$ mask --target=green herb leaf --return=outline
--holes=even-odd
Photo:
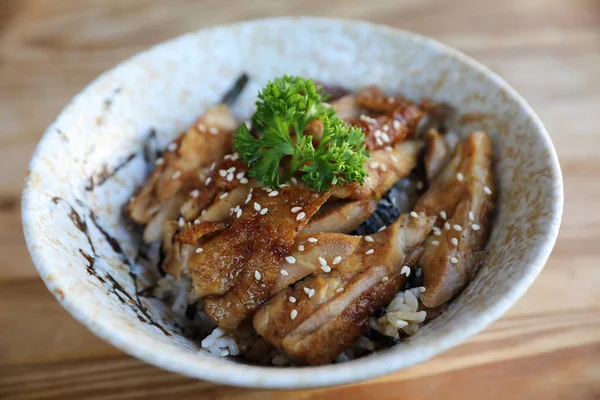
[[[323,96],[312,80],[285,75],[272,81],[259,93],[256,111],[252,118],[257,137],[253,136],[245,123],[237,130],[234,140],[234,148],[245,162],[250,166],[249,175],[267,186],[275,188],[279,186],[281,180],[286,181],[298,170],[304,172],[302,179],[309,188],[320,191],[329,189],[331,185],[340,185],[346,182],[363,182],[367,174],[363,164],[369,155],[365,149],[365,138],[361,130],[355,127],[348,127],[337,117],[329,104],[323,102]],[[304,132],[308,124],[315,119],[323,120],[324,127],[323,136],[317,150],[312,143],[312,136],[306,136]],[[286,156],[290,156],[289,164],[282,165],[282,159]]]

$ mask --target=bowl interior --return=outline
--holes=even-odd
[[[186,35],[148,50],[102,75],[77,96],[47,130],[32,159],[23,199],[24,230],[31,255],[45,283],[70,313],[97,334],[124,351],[163,368],[195,377],[236,385],[287,388],[314,387],[358,381],[403,368],[429,358],[475,334],[505,312],[528,287],[543,266],[555,241],[562,211],[562,183],[557,159],[548,135],[528,105],[499,78],[465,56],[428,39],[404,32],[363,22],[307,18],[283,18],[213,28]],[[235,106],[234,113],[242,119],[251,113],[256,93],[266,80],[286,73],[312,77],[320,81],[355,88],[376,83],[390,93],[401,93],[416,100],[425,97],[455,105],[463,117],[463,135],[477,129],[487,129],[494,141],[495,169],[499,193],[498,213],[483,265],[477,277],[442,316],[430,323],[415,336],[390,350],[348,363],[321,367],[285,368],[248,366],[198,353],[199,344],[191,340],[180,322],[165,304],[144,294],[153,279],[154,267],[145,266],[145,254],[137,232],[133,232],[121,216],[121,209],[133,192],[144,180],[151,168],[148,153],[164,147],[225,92],[243,70],[251,76],[250,83]]]

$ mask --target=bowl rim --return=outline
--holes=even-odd
[[[550,137],[539,117],[521,95],[499,76],[477,61],[457,50],[425,36],[397,28],[365,21],[352,19],[301,16],[264,18],[202,28],[195,32],[202,32],[217,29],[233,29],[240,26],[263,25],[286,22],[301,22],[305,24],[335,24],[339,26],[368,28],[372,31],[390,34],[417,42],[420,46],[435,48],[491,79],[493,83],[505,91],[511,99],[519,104],[532,121],[549,154],[549,162],[552,169],[553,195],[548,223],[549,228],[542,241],[534,251],[535,255],[518,281],[508,289],[503,298],[487,307],[485,312],[460,330],[433,340],[428,351],[413,352],[411,358],[399,360],[392,352],[384,352],[355,362],[313,367],[267,367],[226,362],[196,356],[173,345],[165,345],[162,351],[148,347],[137,338],[112,326],[97,323],[86,307],[66,296],[59,296],[60,280],[47,280],[54,267],[38,256],[36,248],[40,246],[39,235],[34,228],[38,212],[30,212],[35,200],[29,195],[30,177],[39,166],[39,156],[44,153],[53,124],[44,132],[31,159],[22,199],[22,223],[27,246],[35,266],[48,288],[66,310],[93,333],[124,352],[155,366],[190,377],[211,381],[216,383],[253,388],[290,389],[317,388],[364,381],[421,363],[461,343],[483,330],[507,311],[525,292],[542,270],[556,241],[563,211],[563,181],[557,154]],[[120,66],[148,53],[182,39],[187,33],[155,45],[126,59],[103,73],[79,92],[57,117],[69,112],[70,104],[96,82]]]

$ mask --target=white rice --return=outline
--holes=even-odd
[[[399,339],[401,333],[409,335],[414,335],[423,323],[427,315],[425,311],[418,311],[420,292],[418,288],[414,288],[401,292],[399,292],[385,310],[385,314],[377,319],[372,319],[372,327],[387,336]]]

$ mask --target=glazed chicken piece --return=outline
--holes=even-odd
[[[377,200],[371,199],[364,199],[366,200],[348,201],[340,200],[327,202],[321,208],[311,219],[308,225],[304,228],[303,233],[331,232],[348,233],[353,231],[369,218],[376,208]]]
[[[284,289],[288,286],[302,279],[311,274],[321,270],[327,270],[336,269],[338,265],[352,253],[353,253],[360,242],[362,237],[337,233],[319,233],[307,234],[303,233],[297,237],[289,257],[284,258],[285,262],[280,267],[280,274],[274,287],[271,294],[273,295]]]
[[[479,267],[479,258],[490,232],[495,202],[495,190],[492,171],[492,142],[484,131],[473,132],[466,141],[458,146],[452,158],[446,166],[438,175],[429,189],[416,204],[415,211],[438,217],[438,225],[431,236],[425,242],[425,251],[419,263],[423,272],[426,292],[422,294],[421,299],[424,305],[431,308],[438,307],[452,298],[466,286],[469,281],[473,279]]]
[[[337,186],[332,189],[332,197],[337,198],[347,198],[355,200],[364,199],[378,200],[399,180],[409,175],[410,171],[415,167],[419,154],[423,147],[422,141],[418,140],[410,140],[398,144],[385,150],[376,150],[371,152],[370,158],[365,164],[368,174],[362,185],[357,183],[347,184],[343,186]]]
[[[401,215],[395,223],[381,232],[362,238],[352,253],[329,272],[321,271],[280,292],[255,314],[253,324],[258,333],[278,348],[285,350],[291,356],[311,364],[324,364],[330,362],[357,339],[368,326],[369,319],[378,308],[388,303],[402,286],[411,268],[422,251],[421,243],[428,235],[435,221],[435,217]],[[329,259],[327,265],[333,264],[333,260]]]
[[[239,125],[231,115],[227,106],[219,105],[212,108],[196,121],[194,125],[170,144],[157,161],[157,166],[146,183],[139,192],[128,204],[125,213],[135,222],[147,225],[143,240],[150,242],[161,240],[162,226],[165,221],[176,218],[180,207],[188,193],[198,186],[205,179],[201,169],[222,158],[231,147],[234,129]]]
[[[449,147],[444,137],[435,129],[429,129],[423,136],[425,143],[424,164],[427,181],[431,184],[438,173],[440,172],[450,159],[452,155]]]
[[[372,150],[381,149],[388,146],[392,146],[407,139],[413,137],[417,126],[424,113],[418,106],[409,100],[399,96],[391,97],[386,96],[382,90],[375,86],[371,86],[362,89],[357,92],[355,96],[356,101],[359,106],[369,111],[372,116],[362,114],[357,118],[350,120],[351,124],[359,127],[365,134],[367,149]]]
[[[289,253],[296,237],[329,196],[329,192],[315,192],[303,186],[285,186],[276,191],[255,190],[249,202],[241,206],[239,211],[231,221],[231,226],[204,242],[189,259],[188,270],[193,282],[195,292],[200,298],[214,296],[204,300],[204,312],[223,329],[233,329],[267,300],[280,274],[280,267],[284,259]]]

